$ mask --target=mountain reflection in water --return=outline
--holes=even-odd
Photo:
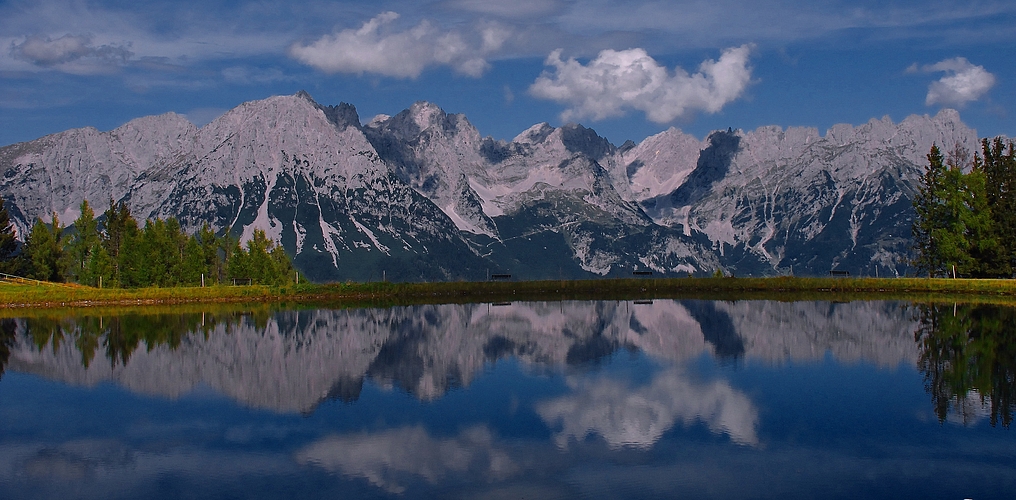
[[[181,491],[202,492],[199,497],[363,497],[367,496],[634,497],[790,498],[880,496],[910,488],[915,498],[948,493],[996,492],[1016,483],[1016,459],[1009,435],[955,434],[975,427],[1001,432],[1011,424],[1016,360],[1015,309],[991,306],[916,305],[886,302],[654,301],[650,305],[622,301],[444,305],[362,309],[15,319],[0,321],[0,491],[36,491],[35,497],[62,497],[84,482],[95,499],[126,491],[149,497],[173,497]],[[95,409],[84,404],[74,418],[86,429],[125,426],[122,433],[81,431],[62,440],[51,438],[53,424],[32,435],[3,391],[15,372],[80,390],[119,387],[140,398],[123,404],[160,405],[135,421],[126,416],[89,424]],[[213,392],[217,410],[190,397]],[[179,417],[168,415],[178,400],[191,402]],[[956,452],[947,443],[963,443]]]
[[[681,362],[707,353],[732,362],[742,358],[773,364],[822,358],[828,352],[843,362],[863,360],[885,367],[914,363],[918,355],[912,336],[917,322],[897,304],[877,303],[655,301],[652,305],[610,302],[519,303],[494,309],[485,304],[412,306],[381,309],[283,311],[272,314],[166,315],[19,320],[9,362],[13,369],[73,384],[92,386],[107,379],[144,394],[177,397],[201,383],[246,405],[284,412],[310,412],[326,398],[356,401],[365,377],[382,386],[395,386],[425,401],[440,397],[451,388],[467,384],[491,362],[512,356],[529,365],[560,368],[593,363],[623,349],[638,351],[664,362]],[[105,359],[94,360],[100,351]]]

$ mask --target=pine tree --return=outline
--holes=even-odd
[[[229,278],[250,279],[252,283],[277,286],[289,283],[292,278],[294,270],[290,259],[281,246],[277,246],[262,230],[255,230],[251,239],[247,242],[246,247],[238,247],[233,250],[227,264]]]
[[[108,241],[109,247],[114,250],[109,253],[115,265],[115,279],[118,285],[127,288],[140,287],[148,285],[146,266],[148,265],[147,258],[142,242],[142,236],[136,220],[126,212],[127,217],[123,218],[118,215],[118,232],[115,233],[111,230]],[[119,242],[119,246],[114,245],[114,233]]]
[[[125,238],[137,232],[137,222],[130,213],[129,209],[124,202],[116,202],[110,197],[109,207],[104,213],[104,229],[102,241],[113,268],[112,276],[114,284],[122,284],[122,263],[121,254],[123,250]]]
[[[981,278],[1004,276],[1011,273],[1005,247],[999,237],[993,215],[993,211],[988,201],[985,173],[980,158],[976,158],[970,172],[964,176],[968,209],[965,213],[964,227],[966,231],[967,250],[969,266],[959,270],[960,274]]]
[[[0,197],[0,272],[9,272],[13,270],[11,265],[17,249],[17,240],[15,234],[4,200]]]
[[[114,279],[114,263],[103,245],[98,245],[91,255],[87,265],[87,272],[95,286],[106,287],[115,287],[116,283]]]
[[[986,179],[986,191],[988,204],[992,212],[992,221],[1001,244],[1006,262],[1004,267],[1000,268],[1000,275],[1011,276],[1016,267],[1016,151],[1011,140],[1007,146],[999,136],[990,141],[986,138],[982,139],[983,168]]]
[[[211,281],[207,271],[207,268],[201,246],[197,234],[188,238],[184,251],[183,260],[181,266],[181,284],[190,285],[199,285],[202,281],[202,275],[205,275],[207,281]]]
[[[65,247],[64,262],[65,274],[67,278],[83,284],[98,286],[98,276],[92,274],[93,269],[91,265],[91,261],[97,249],[101,247],[101,242],[97,223],[91,207],[85,199],[80,206],[80,214],[73,224],[75,232],[69,239]]]
[[[64,278],[62,271],[63,254],[62,235],[64,228],[60,224],[55,211],[52,215],[52,224],[45,224],[41,219],[37,219],[27,239],[25,247],[25,256],[31,271],[30,274],[33,278],[46,281],[63,282]]]
[[[227,252],[228,252],[226,238],[218,238],[206,222],[200,231],[196,236],[201,249],[201,253],[204,263],[204,272],[206,275],[206,280],[215,283],[223,281],[226,276],[225,264]]]
[[[943,157],[937,145],[933,145],[927,157],[929,164],[921,178],[913,203],[916,215],[912,230],[916,255],[913,262],[919,273],[926,273],[933,277],[939,275],[943,270],[944,265],[939,251],[940,243],[935,236],[936,230],[944,225],[946,217],[943,194],[946,172]]]

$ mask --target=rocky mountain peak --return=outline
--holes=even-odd
[[[543,142],[549,135],[555,131],[555,128],[551,126],[546,122],[541,122],[530,127],[515,137],[511,142],[523,144],[538,144]]]
[[[608,155],[612,154],[616,151],[616,147],[605,138],[599,136],[594,130],[578,124],[568,124],[561,127],[561,140],[567,150],[573,153],[581,153],[586,155],[595,160],[601,159]]]
[[[425,101],[417,101],[411,107],[406,110],[407,114],[421,131],[437,125],[441,125],[447,117],[447,113],[441,108],[435,104]]]
[[[942,108],[933,118],[935,121],[941,124],[951,124],[955,126],[961,126],[965,127],[965,125],[962,121],[959,113],[957,110],[950,108]]]
[[[340,130],[350,127],[361,128],[360,118],[356,109],[352,104],[341,102],[337,105],[331,106],[323,106],[319,105],[318,108],[324,112],[326,118],[336,126]]]
[[[386,135],[403,142],[414,142],[424,135],[433,136],[453,136],[463,134],[479,139],[479,133],[462,114],[448,114],[440,107],[432,103],[424,101],[417,101],[412,106],[393,116],[380,115],[371,120],[368,127],[381,134]]]
[[[680,130],[672,127],[665,131],[647,138],[640,143],[629,148],[624,148],[619,152],[620,162],[625,167],[625,174],[631,185],[631,192],[638,201],[668,194],[675,190],[695,168],[700,153],[708,144],[690,134],[685,134]]]
[[[947,148],[958,142],[976,152],[977,133],[963,124],[955,110],[943,110],[934,116],[912,116],[895,125],[887,116],[857,126],[835,125],[823,136],[814,128],[768,126],[751,131],[719,130],[703,140],[674,128],[619,148],[584,125],[533,125],[509,142],[482,137],[462,114],[451,114],[424,100],[393,116],[379,115],[363,126],[353,105],[322,106],[302,92],[244,103],[199,129],[175,113],[135,119],[114,130],[77,129],[0,149],[0,189],[20,234],[35,218],[57,212],[64,221],[74,220],[79,203],[86,198],[100,211],[108,199],[127,201],[136,217],[176,217],[189,230],[207,223],[244,239],[260,228],[294,255],[297,266],[316,279],[483,279],[483,268],[502,269],[523,279],[629,274],[634,267],[666,273],[711,273],[720,267],[739,274],[824,274],[833,266],[848,266],[855,274],[906,273],[913,188],[932,143]]]

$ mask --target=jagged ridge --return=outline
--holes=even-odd
[[[839,124],[822,137],[816,129],[765,127],[752,131],[717,131],[703,141],[674,129],[618,148],[585,126],[537,124],[507,142],[482,137],[463,115],[446,113],[434,104],[419,102],[394,116],[378,116],[363,126],[353,105],[322,106],[304,92],[245,103],[199,129],[176,114],[139,118],[109,132],[76,129],[0,149],[0,190],[22,235],[32,219],[56,212],[66,222],[74,219],[81,200],[87,199],[101,211],[109,199],[126,201],[138,218],[176,216],[188,231],[207,223],[246,239],[258,228],[283,245],[304,273],[316,280],[370,279],[419,280],[483,279],[489,271],[509,272],[520,278],[563,278],[630,275],[633,269],[650,269],[662,274],[709,273],[719,268],[738,274],[823,274],[835,266],[859,274],[901,274],[908,271],[910,200],[930,144],[976,146],[976,133],[962,124],[956,111],[944,110],[934,117],[911,116],[898,125],[884,118],[856,127]]]

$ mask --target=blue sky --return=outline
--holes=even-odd
[[[113,0],[0,0],[0,146],[76,127],[93,126],[106,131],[138,116],[176,111],[200,125],[241,102],[306,89],[322,104],[353,103],[365,122],[378,113],[395,114],[418,100],[430,100],[450,112],[465,113],[482,134],[509,139],[534,123],[576,121],[593,128],[618,145],[628,139],[638,140],[673,126],[702,137],[711,130],[729,127],[751,129],[765,125],[818,127],[823,132],[835,123],[858,124],[887,115],[897,122],[911,114],[933,114],[943,107],[959,108],[962,119],[984,136],[1016,136],[1013,117],[1016,107],[1016,1],[751,1],[472,0],[253,2],[215,0],[160,2]]]

